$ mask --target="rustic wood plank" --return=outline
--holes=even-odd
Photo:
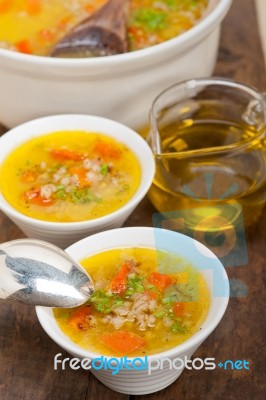
[[[0,123],[0,136],[4,133],[5,133],[7,129],[2,125]]]
[[[266,89],[266,78],[264,61],[261,42],[259,34],[254,0],[234,0],[228,15],[225,19],[223,25],[220,48],[217,65],[214,74],[218,76],[222,76],[228,78],[238,80],[247,84],[255,86],[262,91]]]
[[[248,252],[250,259],[248,266],[226,268],[230,278],[239,279],[248,286],[248,296],[244,298],[231,298],[226,313],[218,327],[193,356],[202,358],[215,357],[217,363],[222,362],[228,359],[234,360],[245,359],[250,363],[250,371],[225,370],[225,371],[218,368],[212,371],[191,371],[185,370],[177,381],[163,391],[145,396],[135,396],[134,400],[174,400],[178,399],[191,400],[222,400],[226,399],[235,400],[248,399],[264,400],[265,382],[264,374],[265,356],[262,350],[265,345],[265,310],[265,296],[262,295],[265,285],[262,278],[265,266],[263,251],[265,243],[266,209],[258,225],[248,232]]]
[[[179,379],[168,388],[160,392],[146,396],[136,396],[134,400],[174,400],[178,399],[191,400],[219,400],[228,399],[232,400],[251,399],[264,400],[265,384],[264,373],[265,357],[260,349],[265,346],[265,334],[263,326],[265,327],[265,296],[262,295],[265,285],[262,278],[265,265],[264,257],[266,218],[266,211],[265,209],[258,225],[248,232],[247,239],[249,259],[249,266],[237,267],[227,269],[230,278],[239,279],[247,285],[249,292],[246,298],[231,299],[226,313],[220,325],[195,354],[195,357],[214,357],[218,360],[223,361],[227,359],[247,359],[251,365],[251,371],[226,371],[218,369],[211,371],[191,371],[185,370]],[[247,84],[255,86],[262,91],[266,89],[266,79],[265,68],[253,0],[234,0],[232,7],[223,24],[220,49],[218,61],[214,75],[238,80]]]
[[[221,400],[225,398],[232,400],[253,399],[264,400],[263,391],[264,382],[263,377],[264,366],[263,351],[265,319],[263,321],[264,309],[262,274],[264,270],[264,259],[266,216],[266,209],[257,226],[248,232],[248,249],[250,261],[248,266],[228,269],[229,276],[242,280],[250,288],[247,298],[231,299],[226,315],[219,326],[197,352],[195,356],[203,357],[214,357],[218,360],[245,358],[251,362],[251,371],[238,371],[185,371],[177,381],[164,391],[146,396],[130,396],[131,399],[140,400],[173,400],[177,399],[192,400]],[[114,399],[127,400],[128,396],[115,393],[106,388],[90,374],[70,370],[60,371],[53,371],[53,356],[59,352],[68,357],[44,332],[37,321],[34,309],[24,305],[0,301],[0,400],[20,399],[25,400],[68,400],[79,399],[92,400],[96,399],[103,400]],[[266,90],[266,77],[253,0],[234,0],[233,6],[223,25],[222,38],[218,62],[215,74],[221,76],[232,78],[257,86],[260,90]],[[151,226],[154,209],[146,198],[129,219],[125,226]],[[24,236],[22,232],[0,212],[0,242],[6,241]],[[4,128],[0,126],[0,134],[4,132]]]
[[[21,399],[24,400],[45,400],[60,399],[64,400],[83,399],[87,390],[88,384],[88,375],[84,372],[80,372],[74,371],[68,368],[64,371],[54,371],[53,362],[54,356],[58,353],[63,353],[63,357],[68,357],[67,353],[58,346],[46,335],[38,322],[34,308],[26,305],[0,301],[0,347],[1,351],[0,372],[0,396],[1,400]]]
[[[119,400],[130,400],[129,396],[121,393],[115,392],[105,386],[94,377],[92,373],[89,376],[89,382],[86,395],[85,400],[108,400],[112,399]]]

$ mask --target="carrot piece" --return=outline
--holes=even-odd
[[[129,271],[130,273],[131,268],[129,263],[125,262],[122,266],[120,270],[115,276],[112,280],[109,286],[109,289],[114,293],[119,294],[123,294],[125,291],[127,286],[128,276]]]
[[[31,200],[38,196],[40,194],[40,190],[38,189],[34,189],[27,191],[25,194],[28,200]]]
[[[25,54],[33,54],[32,47],[29,40],[25,39],[16,43],[15,45],[18,51]]]
[[[40,206],[45,207],[53,205],[56,201],[56,200],[51,198],[49,199],[45,199],[43,198],[39,195],[35,197],[32,201],[32,203],[33,203]]]
[[[88,171],[81,167],[73,167],[69,169],[69,173],[72,174],[74,174],[78,176],[80,186],[85,187],[91,186],[92,182],[87,179],[86,175]]]
[[[37,177],[37,174],[33,171],[28,170],[24,172],[21,176],[21,181],[27,183],[29,183],[34,182]]]
[[[95,11],[95,7],[93,5],[89,4],[88,4],[84,6],[84,10],[90,14],[91,14]]]
[[[156,300],[158,297],[158,293],[151,291],[147,291],[146,293],[149,299],[152,300]]]
[[[94,150],[94,152],[104,158],[110,158],[119,159],[121,156],[121,152],[118,147],[113,144],[106,142],[102,141],[98,141],[95,145]]]
[[[134,44],[138,47],[142,47],[147,41],[148,40],[147,35],[144,31],[144,30],[138,27],[134,26],[130,26],[128,29],[128,31],[134,42],[133,44]]]
[[[165,290],[165,289],[173,283],[174,283],[173,279],[168,275],[159,273],[157,272],[155,272],[151,274],[148,280],[158,289],[161,291]]]
[[[40,190],[38,189],[33,189],[31,190],[26,192],[25,195],[27,200],[34,204],[42,206],[49,206],[55,203],[56,200],[52,198],[48,199],[44,199],[44,198],[40,196]]]
[[[172,308],[174,313],[176,317],[181,317],[184,313],[185,308],[185,304],[181,302],[178,302],[174,304],[173,308]]]
[[[140,336],[136,334],[126,331],[117,331],[112,333],[103,335],[99,338],[102,343],[107,347],[113,351],[114,351],[123,355],[126,355],[133,352],[139,348],[145,345],[145,340]]]
[[[26,10],[29,15],[34,16],[40,13],[41,11],[41,5],[40,0],[27,0]]]
[[[9,11],[11,8],[13,4],[13,1],[11,0],[3,0],[1,1],[0,2],[0,13],[4,13]]]
[[[68,14],[70,15],[66,15],[58,22],[57,27],[61,29],[64,28],[69,24],[72,19],[72,15]]]
[[[69,325],[74,328],[80,329],[84,329],[84,327],[86,323],[87,316],[91,314],[92,312],[92,310],[91,306],[87,305],[85,305],[80,307],[69,317],[68,321],[68,325]]]
[[[50,151],[50,153],[53,158],[57,160],[67,160],[80,161],[85,159],[85,156],[74,151],[66,149],[55,149]]]
[[[183,30],[189,30],[193,25],[192,21],[188,20],[187,21],[183,21],[182,23],[183,27]]]
[[[48,29],[43,29],[38,32],[38,36],[40,40],[40,41],[44,42],[48,42],[52,41],[55,35],[55,34],[52,30]]]

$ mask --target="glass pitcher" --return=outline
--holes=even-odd
[[[266,200],[266,112],[264,96],[254,88],[232,81],[214,78],[189,80],[171,87],[158,96],[153,104],[150,116],[151,128],[149,139],[156,162],[156,174],[149,195],[154,206],[162,213],[186,210],[186,223],[201,230],[200,222],[204,216],[214,216],[218,224],[226,221],[230,226],[238,217],[239,212],[243,213],[244,221],[246,227],[254,223],[259,217]],[[223,215],[223,205],[225,205],[225,215]],[[206,224],[201,228],[206,231]]]

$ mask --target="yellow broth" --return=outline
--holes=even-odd
[[[54,45],[77,24],[91,15],[107,2],[104,0],[0,0],[0,47],[28,54],[43,55],[49,55]],[[202,16],[208,4],[208,0],[161,0],[157,1],[151,0],[131,0],[128,24],[128,34],[129,52],[154,45],[170,39],[193,27]]]
[[[186,219],[186,226],[195,233],[198,229],[209,230],[208,225],[200,229],[201,222],[211,216],[223,217],[225,225],[216,227],[228,233],[237,223],[239,206],[243,214],[246,227],[254,224],[259,217],[265,204],[266,194],[266,166],[265,159],[266,143],[263,137],[257,139],[258,133],[255,126],[231,120],[227,115],[230,105],[226,105],[224,100],[213,101],[199,101],[197,112],[193,118],[177,121],[169,121],[160,130],[161,150],[162,154],[155,154],[156,170],[154,180],[149,192],[149,196],[154,206],[161,212],[166,212],[176,210],[187,210]],[[240,143],[249,140],[250,144],[242,148],[231,157],[213,150]],[[207,175],[211,177],[211,194],[208,193]],[[205,154],[198,156],[191,152],[205,149]],[[231,112],[235,112],[233,105]],[[208,115],[212,116],[209,120]],[[144,128],[141,133],[145,132]]]
[[[199,330],[208,312],[210,304],[210,295],[205,281],[200,272],[187,262],[175,255],[149,248],[126,248],[106,251],[86,258],[80,262],[91,276],[95,284],[95,292],[86,305],[71,309],[55,309],[54,314],[58,324],[64,333],[74,342],[83,348],[102,355],[123,356],[123,355],[142,356],[154,354],[168,350],[184,342]],[[127,269],[125,274],[125,265]]]
[[[98,133],[78,131],[62,131],[48,134],[32,139],[15,149],[5,160],[0,169],[0,190],[9,204],[22,213],[30,217],[46,221],[63,222],[72,222],[88,220],[104,216],[117,210],[129,201],[135,193],[140,183],[141,175],[141,168],[138,160],[134,153],[123,144],[105,135]]]

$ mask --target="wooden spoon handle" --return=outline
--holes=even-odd
[[[107,30],[120,32],[118,31],[126,32],[125,27],[125,23],[124,23],[126,19],[128,14],[129,0],[109,0],[106,4],[93,14],[78,25],[72,32],[78,32],[86,28],[90,28],[92,26],[104,27]]]
[[[79,24],[62,40],[55,47],[55,53],[69,46],[78,48],[79,47],[87,48],[93,50],[94,47],[100,55],[105,55],[128,52],[127,27],[127,20],[129,4],[129,0],[109,0],[103,7]]]

